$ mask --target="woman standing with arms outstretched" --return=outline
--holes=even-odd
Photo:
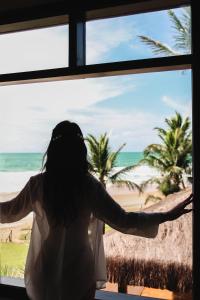
[[[98,231],[97,225],[88,230],[91,214],[121,232],[136,235],[153,238],[157,235],[159,224],[179,217],[183,214],[192,211],[184,208],[194,199],[192,195],[168,212],[160,213],[125,212],[110,196],[99,181],[92,176],[88,171],[87,152],[82,133],[78,125],[68,121],[63,121],[54,128],[46,154],[46,159],[43,172],[31,178],[16,198],[0,204],[0,223],[6,223],[15,222],[25,217],[29,212],[34,212],[33,224],[30,243],[25,270],[25,284],[28,296],[32,300],[93,300],[97,283],[106,281],[105,266],[105,259],[102,244],[102,233]]]

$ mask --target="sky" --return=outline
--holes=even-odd
[[[80,126],[85,136],[89,133],[98,136],[106,131],[109,135],[113,151],[117,149],[121,144],[126,143],[124,151],[142,151],[150,143],[159,142],[156,132],[153,128],[157,126],[165,127],[164,119],[173,116],[176,110],[185,116],[191,116],[191,71],[183,71],[176,71],[86,79],[17,85],[0,87],[0,152],[44,152],[48,144],[53,127],[59,122],[66,119],[77,122]],[[167,11],[101,20],[88,22],[86,29],[87,35],[87,64],[154,57],[151,50],[140,42],[138,35],[146,35],[163,42],[173,47],[174,33]],[[0,36],[0,72],[5,73],[68,66],[68,26],[64,25],[51,28],[8,34]],[[174,11],[179,15],[182,10],[178,9]]]

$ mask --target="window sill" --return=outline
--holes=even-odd
[[[0,280],[0,293],[2,297],[0,300],[8,299],[9,300],[28,300],[28,297],[27,297],[23,279],[17,278],[5,277],[1,277]],[[159,300],[158,298],[154,298],[139,296],[129,295],[118,293],[110,292],[99,290],[96,291],[95,300],[132,300]]]

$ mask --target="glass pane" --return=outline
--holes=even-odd
[[[55,68],[64,67],[68,67],[68,25],[62,25],[43,29],[29,30],[15,33],[11,33],[5,34],[0,35],[0,47],[1,51],[0,62],[0,73],[10,73]]]
[[[139,59],[141,59],[174,55],[191,54],[191,22],[190,7],[185,7],[171,10],[147,13],[93,21],[87,22],[87,52],[87,64],[92,64]]]
[[[31,176],[41,171],[43,155],[47,148],[53,127],[59,122],[67,119],[77,122],[83,131],[85,137],[91,134],[98,140],[103,133],[108,135],[111,154],[125,144],[116,158],[114,165],[110,170],[110,176],[128,166],[134,166],[140,162],[140,165],[117,178],[136,185],[134,189],[129,189],[124,183],[120,186],[112,184],[110,180],[105,179],[107,190],[115,200],[127,211],[163,211],[173,206],[191,192],[191,152],[189,146],[182,165],[174,169],[182,172],[178,183],[171,177],[162,184],[161,174],[168,175],[168,170],[155,163],[154,168],[140,160],[144,158],[144,150],[149,145],[163,143],[155,127],[171,131],[164,119],[170,119],[175,116],[177,111],[182,117],[184,123],[186,117],[190,118],[187,133],[191,130],[191,70],[165,72],[68,81],[0,87],[0,135],[1,139],[0,148],[0,202],[10,199],[19,192]],[[112,278],[129,278],[128,293],[137,293],[132,285],[144,285],[143,278],[149,287],[166,287],[179,291],[179,299],[184,299],[186,292],[188,299],[191,292],[192,236],[192,217],[191,213],[175,221],[160,225],[158,235],[155,239],[138,238],[132,235],[126,235],[117,232],[107,225],[104,238],[108,269]],[[1,274],[5,276],[23,277],[23,270],[29,243],[32,224],[32,213],[24,219],[16,223],[4,224],[0,226],[1,238]],[[117,253],[125,260],[115,260],[116,266],[115,270],[126,270],[126,276],[118,274],[113,274],[109,259]],[[145,260],[153,262],[154,271],[163,276],[155,277],[153,281],[151,275],[147,276],[152,264],[145,266]],[[140,277],[133,277],[133,273],[128,266],[139,262]],[[117,283],[109,284],[106,289],[117,290]],[[140,193],[137,187],[146,181],[146,187]],[[152,177],[159,179],[161,182],[147,183]],[[118,268],[123,261],[128,261],[124,268]],[[169,261],[175,263],[171,271]],[[159,298],[166,298],[166,294],[159,294]],[[177,165],[171,157],[172,167]],[[172,141],[167,145],[171,150]],[[143,295],[148,292],[144,288]],[[183,144],[182,138],[178,141]]]

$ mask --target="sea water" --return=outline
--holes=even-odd
[[[20,191],[26,183],[31,176],[38,174],[42,170],[43,154],[41,153],[0,153],[0,192],[13,192]],[[122,179],[127,179],[133,181],[138,184],[144,181],[157,174],[157,171],[147,166],[141,166],[123,175]],[[136,165],[143,157],[143,152],[121,152],[118,156],[116,162],[116,166],[113,171],[114,172],[118,171],[123,168],[132,165]]]

